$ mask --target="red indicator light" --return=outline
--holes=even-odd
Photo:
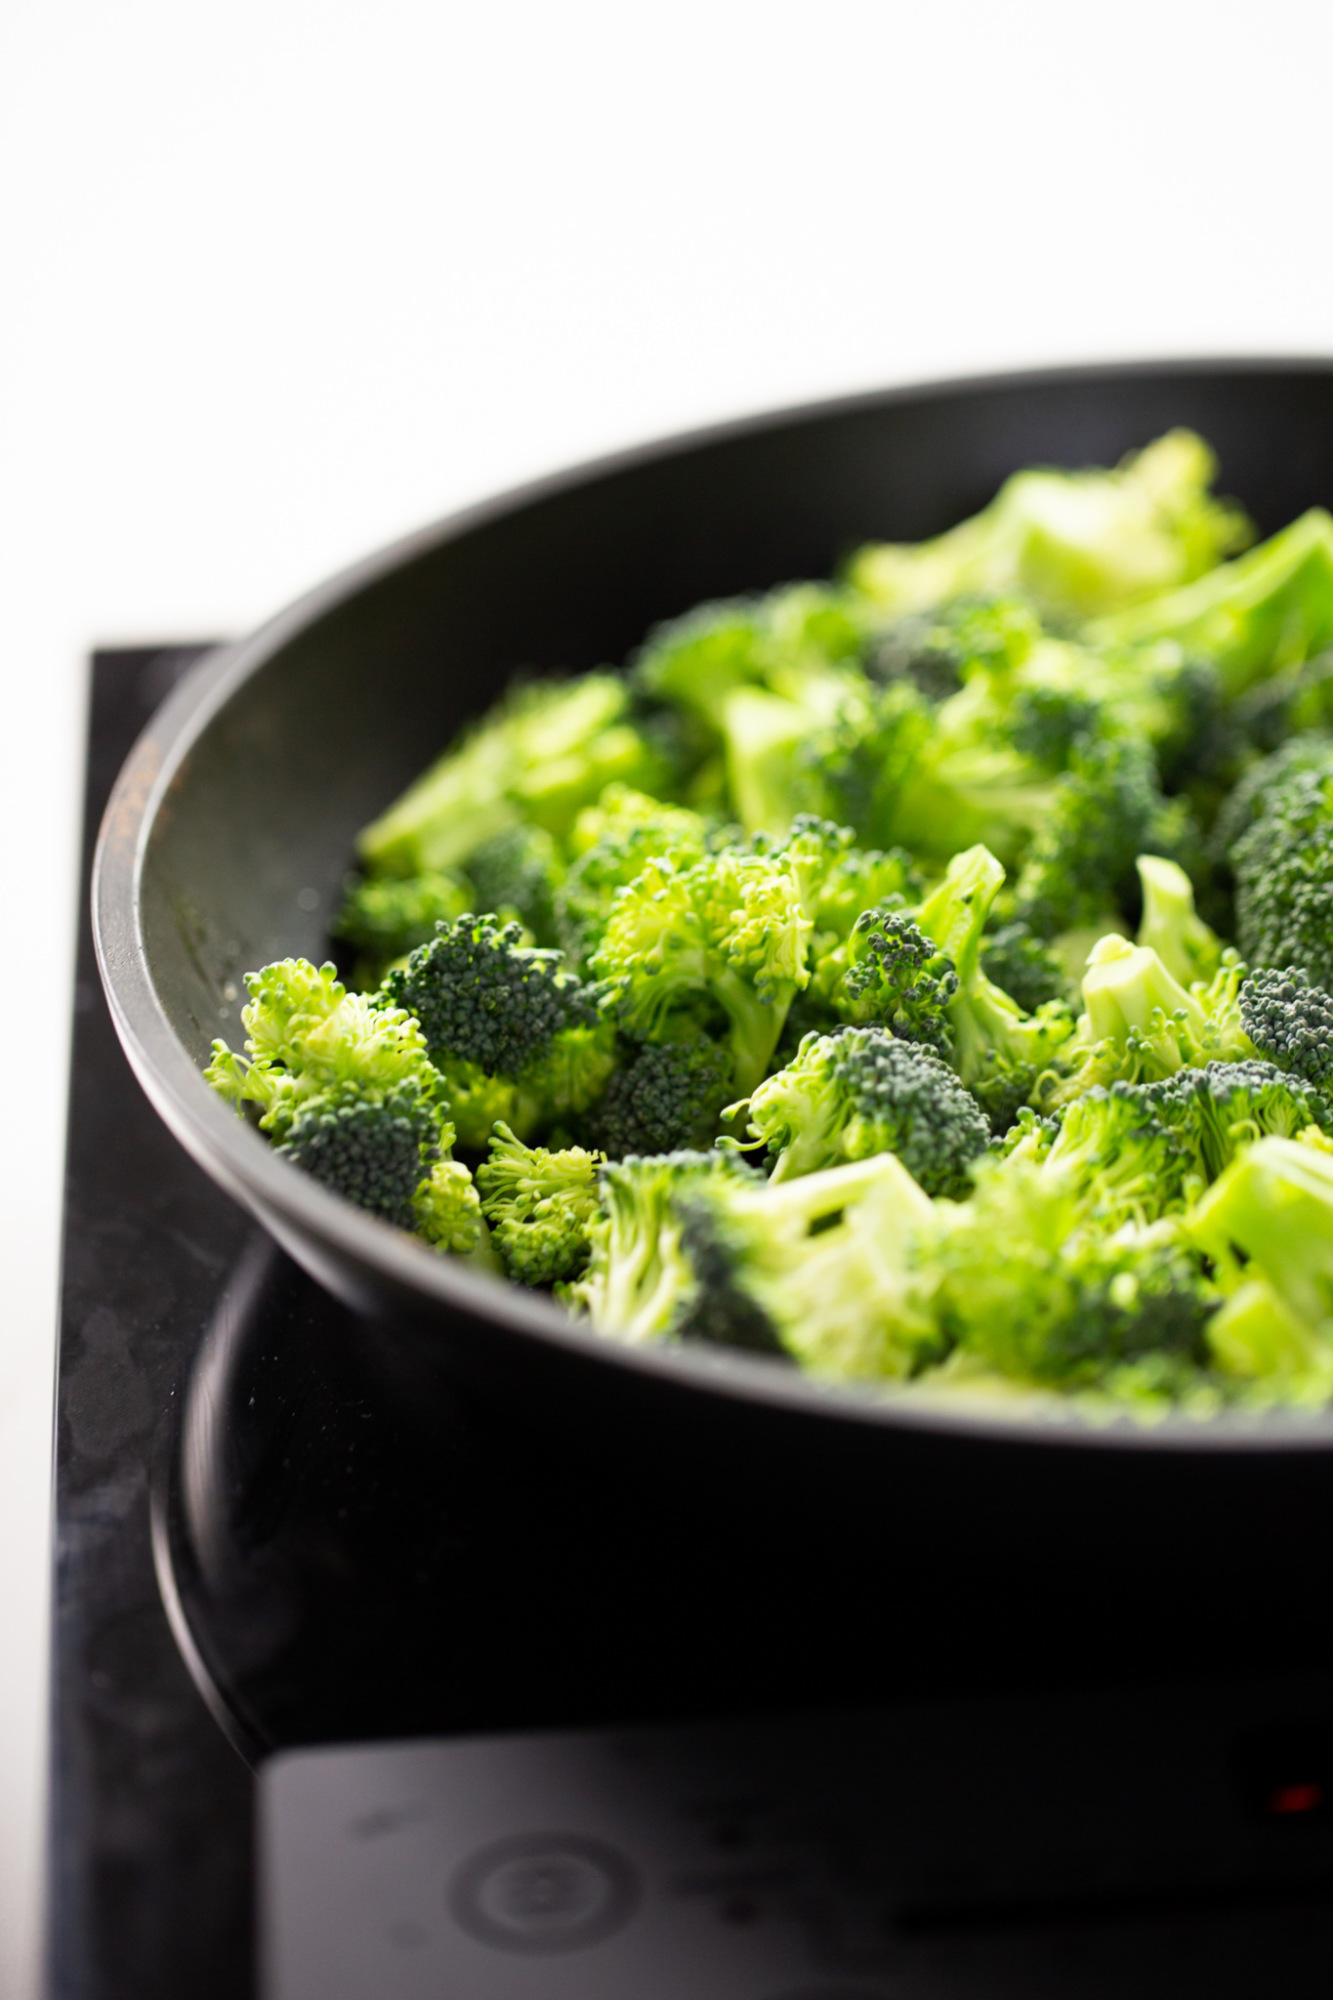
[[[1317,1809],[1325,1802],[1325,1788],[1317,1782],[1305,1782],[1280,1786],[1271,1792],[1266,1802],[1266,1810],[1273,1814],[1290,1815],[1308,1813]]]

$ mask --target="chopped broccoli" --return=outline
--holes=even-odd
[[[1326,1092],[1333,1083],[1333,997],[1311,982],[1299,967],[1264,968],[1248,976],[1239,992],[1240,1024],[1261,1057]]]
[[[1005,874],[997,859],[982,846],[954,856],[943,880],[916,912],[917,923],[953,961],[960,987],[947,1005],[955,1042],[953,1060],[959,1075],[985,1109],[997,1133],[1005,1131],[1074,1032],[1071,1012],[1060,1002],[1047,1003],[1030,1016],[984,974],[980,958],[985,922]]]
[[[1113,611],[1199,576],[1249,539],[1249,526],[1239,509],[1208,494],[1216,466],[1209,448],[1193,433],[1177,429],[1128,457],[1113,471],[1027,470],[1012,475],[988,509],[933,540],[912,546],[882,545],[863,548],[850,567],[849,581],[886,612],[896,616],[933,606],[965,593],[1022,590],[1054,613],[1081,616]]]
[[[968,1167],[988,1146],[991,1130],[978,1104],[949,1067],[931,1049],[874,1028],[844,1028],[829,1036],[807,1036],[792,1064],[768,1077],[748,1100],[749,1128],[775,1158],[771,1178],[776,1182],[881,1153],[895,1153],[927,1194],[962,1195],[969,1186]]]
[[[702,860],[707,848],[707,822],[698,814],[681,807],[666,805],[624,786],[610,786],[595,807],[586,808],[576,821],[571,842],[577,855],[555,896],[555,918],[560,941],[574,963],[583,964],[601,941],[616,892],[635,880],[649,860],[667,855],[678,869]]]
[[[479,1196],[467,1167],[459,1160],[439,1159],[417,1189],[413,1201],[414,1227],[422,1239],[438,1250],[465,1257],[483,1269],[499,1273],[499,1267],[481,1211]]]
[[[1226,951],[1212,980],[1188,991],[1174,979],[1152,947],[1134,945],[1116,935],[1108,935],[1093,948],[1082,984],[1085,1009],[1076,1039],[1062,1051],[1061,1064],[1067,1075],[1051,1095],[1051,1102],[1065,1101],[1092,1086],[1116,1081],[1149,1082],[1210,1061],[1229,1062],[1253,1057],[1254,1048],[1241,1022],[1239,992],[1244,972],[1234,952]]]
[[[615,898],[603,937],[589,964],[593,975],[608,984],[608,1007],[627,1033],[651,1040],[679,1039],[672,1019],[716,1009],[726,1022],[733,1062],[733,1087],[744,1096],[759,1083],[775,1050],[792,997],[808,983],[807,946],[813,924],[803,909],[798,876],[785,855],[724,849],[680,872],[664,860],[649,860],[643,872]]]
[[[1256,548],[1169,593],[1100,618],[1085,635],[1096,644],[1140,644],[1168,637],[1214,665],[1229,696],[1239,695],[1261,677],[1302,662],[1333,641],[1333,517],[1316,507]]]
[[[1333,743],[1304,746],[1319,761],[1297,765],[1293,757],[1255,801],[1256,811],[1229,849],[1228,858],[1235,881],[1237,942],[1248,965],[1260,968],[1299,967],[1317,986],[1333,987]]]
[[[418,1020],[432,1059],[445,1080],[459,1137],[466,1145],[483,1145],[493,1119],[502,1118],[529,1137],[541,1124],[585,1111],[602,1094],[614,1064],[614,1036],[599,1017],[595,999],[575,976],[560,969],[560,952],[524,946],[521,925],[468,915],[445,927],[386,978],[384,994]]]
[[[687,709],[720,733],[729,697],[740,688],[758,688],[799,703],[813,682],[859,660],[866,628],[855,598],[837,588],[815,584],[787,585],[762,598],[706,604],[655,629],[635,658],[633,673],[638,686]]]
[[[491,1134],[489,1159],[478,1168],[476,1178],[483,1213],[491,1226],[492,1238],[506,1276],[531,1288],[576,1279],[588,1261],[589,1230],[598,1213],[597,1172],[601,1156],[578,1147],[557,1151],[525,1146],[503,1122],[497,1121]]]
[[[572,825],[578,812],[614,780],[650,788],[665,777],[662,756],[628,718],[631,696],[623,678],[597,673],[566,682],[550,681],[526,685],[508,696],[456,747],[449,750],[359,837],[362,861],[374,873],[412,875],[458,865],[498,834],[526,820],[560,835]]]
[[[1295,1137],[1314,1127],[1321,1132],[1333,1133],[1333,1112],[1315,1086],[1260,1059],[1244,1058],[1227,1062],[1210,1061],[1201,1068],[1186,1067],[1161,1080],[1139,1087],[1138,1096],[1151,1104],[1158,1119],[1169,1129],[1178,1147],[1186,1148],[1196,1157],[1207,1181],[1218,1178],[1241,1148],[1264,1136]]]
[[[885,1153],[775,1185],[750,1185],[720,1176],[685,1181],[673,1195],[682,1251],[695,1279],[681,1331],[730,1344],[783,1350],[807,1367],[834,1379],[907,1378],[943,1351],[927,1300],[918,1297],[910,1269],[911,1240],[933,1215],[931,1202],[895,1155]]]
[[[680,1335],[686,1329],[693,1309],[701,1303],[699,1282],[682,1244],[677,1196],[712,1178],[754,1180],[759,1176],[734,1154],[684,1151],[653,1157],[630,1157],[603,1165],[599,1172],[600,1217],[589,1227],[590,1261],[583,1279],[561,1288],[560,1295],[572,1309],[586,1314],[597,1329],[633,1345]],[[757,1344],[772,1345],[761,1335]]]
[[[855,1025],[880,1025],[905,1040],[928,1045],[946,1058],[953,1050],[953,1031],[949,1010],[960,984],[951,959],[911,918],[899,912],[870,909],[858,918],[846,947],[827,961],[846,965],[829,997],[838,1012]]]
[[[1089,1220],[1078,1180],[1017,1157],[984,1164],[972,1200],[951,1211],[942,1204],[923,1259],[937,1274],[936,1310],[942,1330],[964,1353],[1003,1375],[1054,1388],[1115,1390],[1120,1372],[1148,1359],[1159,1363],[1167,1391],[1183,1387],[1207,1362],[1206,1327],[1217,1302],[1192,1259],[1160,1224],[1143,1230],[1128,1225],[1109,1233]]]
[[[1191,1238],[1213,1260],[1227,1300],[1208,1334],[1217,1362],[1227,1373],[1266,1380],[1300,1400],[1325,1401],[1333,1390],[1333,1155],[1290,1139],[1266,1137],[1244,1150],[1202,1198],[1187,1221]]]
[[[1138,945],[1151,947],[1173,977],[1185,986],[1212,978],[1221,963],[1223,948],[1221,941],[1195,911],[1193,887],[1186,872],[1164,856],[1141,854],[1136,863],[1142,890],[1143,911],[1137,937]]]
[[[1158,786],[1151,750],[1140,741],[1116,738],[1078,742],[1072,751],[1067,772],[1056,781],[1050,811],[1038,830],[1015,885],[1014,914],[1035,934],[1048,940],[1077,927],[1101,924],[1108,915],[1127,911],[1136,899],[1136,862],[1140,853],[1167,855],[1191,849],[1193,829],[1183,801],[1165,801]]]
[[[689,1040],[639,1045],[612,1077],[593,1117],[597,1145],[611,1158],[707,1148],[720,1129],[722,1111],[728,1099],[732,1065],[727,1052],[702,1034]]]

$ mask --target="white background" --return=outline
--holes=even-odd
[[[39,1847],[50,1381],[84,654],[89,644],[238,632],[344,561],[460,503],[573,458],[718,416],[894,380],[1046,359],[1333,347],[1328,11],[1288,5],[936,0],[936,4],[531,1],[231,0],[226,8],[142,0],[0,0],[0,803],[4,816],[4,1143],[0,1151],[0,1997],[33,1991]]]

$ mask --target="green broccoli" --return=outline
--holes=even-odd
[[[1170,638],[1216,667],[1228,695],[1235,697],[1266,675],[1302,662],[1333,641],[1333,516],[1315,507],[1257,548],[1186,583],[1182,587],[1098,619],[1086,629],[1085,638],[1098,645],[1135,644]]]
[[[1328,1093],[1333,1082],[1333,997],[1311,982],[1299,967],[1265,968],[1250,975],[1239,990],[1240,1024],[1261,1058]]]
[[[1198,980],[1209,981],[1219,969],[1224,949],[1220,939],[1195,912],[1193,887],[1187,874],[1177,864],[1159,855],[1138,855],[1136,865],[1142,891],[1143,909],[1137,936],[1138,945],[1151,947],[1172,976],[1187,988]]]
[[[240,1057],[218,1040],[205,1076],[237,1109],[252,1103],[260,1110],[259,1123],[280,1154],[347,1199],[405,1230],[418,1226],[417,1194],[440,1162],[447,1163],[454,1138],[440,1077],[430,1062],[418,1024],[406,1011],[345,990],[333,967],[288,958],[246,976],[250,999],[242,1012],[247,1054]],[[471,1251],[482,1234],[476,1200],[461,1166],[454,1177],[454,1217],[446,1247]]]
[[[1138,855],[1190,852],[1196,843],[1185,802],[1164,800],[1158,785],[1151,750],[1139,740],[1117,738],[1079,741],[1072,751],[1067,772],[1056,781],[1049,812],[1036,834],[1015,884],[1013,914],[1036,935],[1048,940],[1076,928],[1106,924],[1106,918],[1129,910],[1137,899],[1136,866]]]
[[[682,1244],[677,1197],[712,1178],[751,1181],[760,1177],[735,1155],[716,1150],[709,1152],[682,1151],[655,1157],[631,1156],[599,1168],[599,1218],[589,1227],[590,1259],[585,1275],[578,1282],[561,1287],[558,1295],[573,1311],[588,1316],[596,1329],[633,1345],[684,1334],[696,1305],[701,1305],[699,1281]],[[760,1333],[757,1345],[773,1344]]]
[[[835,1379],[904,1379],[943,1353],[927,1295],[919,1295],[911,1269],[911,1243],[932,1218],[932,1203],[894,1154],[883,1153],[776,1185],[754,1185],[717,1175],[682,1182],[671,1199],[679,1225],[681,1253],[693,1277],[680,1329],[690,1337],[785,1352],[809,1369]]]
[[[635,880],[650,859],[668,856],[676,868],[688,867],[703,859],[708,845],[708,824],[702,816],[683,807],[667,805],[623,785],[609,786],[596,805],[585,809],[576,822],[570,842],[576,855],[555,897],[555,920],[560,941],[574,964],[583,964],[601,941],[616,892]]]
[[[529,1287],[549,1286],[578,1277],[589,1260],[589,1230],[598,1215],[597,1171],[602,1156],[577,1147],[558,1151],[525,1146],[503,1122],[497,1121],[490,1137],[490,1157],[477,1169],[476,1180],[483,1213],[491,1226],[492,1239],[504,1271],[511,1280]]]
[[[1089,1218],[1086,1196],[1075,1173],[1061,1174],[1021,1157],[983,1163],[972,1200],[956,1208],[940,1204],[933,1233],[923,1241],[918,1260],[936,1277],[935,1309],[942,1334],[971,1360],[1012,1379],[1068,1390],[1097,1390],[1112,1394],[1142,1383],[1145,1362],[1164,1399],[1182,1392],[1207,1364],[1206,1329],[1217,1300],[1170,1224],[1140,1229],[1128,1224],[1111,1232]]]
[[[1067,1001],[1069,982],[1066,971],[1046,940],[1037,936],[1025,922],[1013,920],[983,934],[980,955],[981,971],[992,983],[1004,991],[1024,1013],[1033,1014],[1046,1003]]]
[[[991,1128],[976,1101],[933,1050],[876,1028],[844,1028],[829,1036],[807,1036],[792,1064],[765,1079],[748,1101],[749,1129],[774,1158],[771,1180],[778,1182],[888,1151],[896,1154],[927,1194],[963,1195],[969,1187],[968,1165],[988,1148]]]
[[[519,923],[500,924],[494,916],[468,916],[446,926],[388,975],[383,991],[388,1001],[416,1018],[435,1066],[445,1079],[459,1136],[467,1145],[482,1146],[494,1120],[501,1117],[528,1136],[545,1122],[586,1111],[604,1089],[615,1062],[613,1034],[600,1019],[596,1001],[577,977],[561,969],[559,951],[525,947]]]
[[[721,1114],[730,1094],[731,1060],[727,1052],[703,1034],[685,1041],[639,1044],[612,1076],[601,1101],[592,1114],[597,1145],[612,1159],[707,1148],[721,1128]]]
[[[952,961],[912,919],[901,912],[870,909],[858,917],[846,946],[828,956],[816,972],[816,983],[836,1011],[851,1024],[881,1026],[902,1039],[927,1045],[945,1058],[951,1056],[954,1039],[949,1007],[960,987]],[[831,983],[828,973],[836,968],[837,978]]]
[[[571,827],[579,810],[616,780],[650,789],[667,777],[661,754],[629,718],[631,695],[625,680],[611,674],[587,674],[568,682],[550,681],[526,685],[507,696],[457,747],[450,749],[358,838],[361,860],[372,873],[410,875],[457,866],[497,835],[527,820],[559,836]]]
[[[1193,433],[1177,429],[1128,457],[1113,471],[1027,470],[1014,474],[982,513],[930,541],[911,546],[881,545],[864,548],[850,566],[849,581],[882,611],[897,617],[967,593],[1020,590],[1055,614],[1087,617],[1128,605],[1198,577],[1250,538],[1249,524],[1239,509],[1208,494],[1216,466],[1209,448]]]
[[[1230,847],[1228,858],[1235,882],[1237,940],[1244,959],[1255,968],[1300,968],[1312,982],[1326,989],[1333,985],[1333,744],[1301,744],[1302,752],[1319,757],[1316,763],[1297,765],[1293,757],[1256,800],[1252,818]]]
[[[866,627],[856,599],[838,588],[815,583],[783,586],[764,597],[706,604],[653,630],[632,664],[635,682],[648,693],[688,709],[720,734],[729,697],[740,688],[757,688],[798,703],[804,699],[813,683],[856,663],[864,645]]]
[[[1242,1151],[1196,1206],[1188,1220],[1189,1237],[1212,1259],[1227,1300],[1208,1331],[1217,1366],[1295,1401],[1325,1402],[1333,1391],[1333,1155],[1291,1139],[1266,1137]]]
[[[595,978],[607,982],[607,1007],[626,1033],[649,1040],[681,1039],[676,1025],[682,1014],[696,1022],[713,1010],[725,1021],[732,1056],[734,1089],[745,1096],[761,1081],[776,1047],[792,997],[810,980],[806,952],[813,924],[802,906],[800,881],[786,855],[724,849],[679,872],[665,860],[649,859],[642,873],[616,896],[602,939],[588,965]]]
[[[1004,1132],[1074,1033],[1074,1021],[1069,1009],[1060,1002],[1047,1003],[1030,1016],[986,976],[980,964],[985,923],[995,896],[1004,881],[1003,867],[983,846],[954,856],[942,881],[915,913],[916,923],[952,961],[960,986],[947,1005],[954,1038],[953,1062],[961,1078],[982,1105],[997,1132]]]
[[[1188,991],[1171,975],[1153,948],[1134,945],[1116,935],[1107,935],[1092,949],[1082,984],[1085,1009],[1076,1036],[1060,1054],[1063,1077],[1047,1095],[1048,1103],[1059,1104],[1098,1084],[1150,1082],[1211,1061],[1231,1062],[1254,1057],[1255,1050],[1241,1022],[1239,996],[1244,970],[1233,951],[1225,951],[1213,979]]]
[[[1139,1086],[1139,1094],[1171,1134],[1177,1148],[1195,1155],[1207,1182],[1218,1178],[1243,1147],[1264,1136],[1295,1137],[1313,1127],[1325,1133],[1333,1132],[1333,1112],[1316,1086],[1255,1057],[1225,1062],[1211,1061],[1200,1068],[1187,1067],[1153,1083]]]

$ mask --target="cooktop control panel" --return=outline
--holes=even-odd
[[[1333,1681],[1270,1686],[1173,1688],[1063,1697],[938,1702],[878,1711],[304,1750],[275,1757],[260,1773],[263,2000],[882,2000],[1020,1992],[1026,1997],[1262,1993],[1276,1966],[1328,1965],[1333,1923]]]

